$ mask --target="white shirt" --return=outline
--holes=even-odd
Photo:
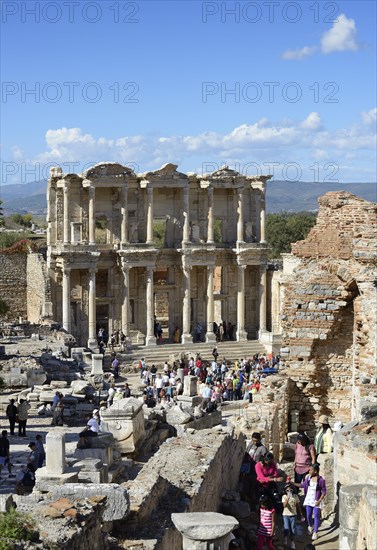
[[[164,382],[162,378],[157,377],[155,381],[156,388],[159,389],[163,388],[164,384]]]
[[[98,433],[99,429],[98,423],[96,419],[95,418],[91,418],[88,422],[87,425],[90,429],[92,431]]]

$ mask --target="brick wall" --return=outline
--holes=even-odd
[[[328,193],[319,199],[320,208],[316,225],[310,232],[306,240],[294,244],[291,249],[300,262],[293,272],[285,277],[282,323],[285,356],[287,360],[288,374],[297,385],[291,397],[291,410],[297,408],[300,413],[300,429],[314,429],[314,419],[321,414],[328,414],[334,418],[346,421],[359,414],[353,388],[358,385],[370,383],[375,375],[377,322],[375,312],[377,308],[377,297],[374,282],[376,276],[377,256],[377,205],[363,200],[348,193],[340,191]]]
[[[3,319],[9,321],[16,319],[20,317],[26,318],[27,314],[27,280],[26,276],[27,254],[0,254],[0,296],[8,305],[10,309],[7,314]]]

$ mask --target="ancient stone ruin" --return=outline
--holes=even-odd
[[[256,547],[258,518],[254,495],[247,494],[240,472],[246,446],[254,431],[262,432],[265,445],[273,452],[284,480],[293,476],[294,447],[299,429],[313,436],[320,415],[327,415],[332,428],[339,424],[333,440],[333,451],[318,457],[328,490],[322,513],[326,529],[334,529],[335,547],[321,541],[323,550],[373,550],[377,545],[375,526],[376,511],[377,409],[376,373],[377,359],[377,205],[341,191],[320,197],[317,223],[305,240],[294,244],[290,255],[285,255],[283,271],[266,272],[268,247],[264,233],[264,194],[266,178],[245,178],[227,168],[203,177],[178,173],[174,164],[139,177],[122,165],[103,163],[78,176],[53,171],[49,184],[49,237],[47,258],[30,261],[45,273],[36,324],[21,322],[3,328],[1,371],[14,396],[28,399],[34,415],[46,404],[45,419],[51,419],[49,408],[58,389],[62,394],[66,413],[66,425],[48,428],[46,466],[37,470],[36,485],[30,496],[14,496],[4,491],[3,511],[16,503],[20,511],[32,511],[43,537],[36,548],[123,548],[143,550],[226,550],[235,533],[247,549]],[[224,401],[216,412],[203,411],[198,377],[183,373],[190,357],[201,353],[208,367],[212,362],[213,324],[218,319],[235,320],[235,341],[216,343],[232,369],[237,359],[276,349],[276,333],[282,333],[281,360],[278,374],[263,378],[261,388],[251,401]],[[162,373],[165,360],[183,381],[183,394],[167,402],[148,407],[138,366],[141,355]],[[129,380],[133,396],[106,403],[115,378],[110,371],[112,352],[97,353],[97,328],[102,325],[110,332],[123,329],[129,339],[124,349],[117,348],[122,381]],[[101,416],[101,433],[89,443],[76,444],[86,414],[97,408]],[[175,327],[182,328],[179,343],[155,345],[154,318],[156,312],[165,318],[171,341]],[[164,226],[162,247],[156,246],[154,228]],[[201,341],[194,344],[196,322],[202,326]],[[280,524],[274,544],[282,550]],[[26,299],[25,318],[29,310]]]

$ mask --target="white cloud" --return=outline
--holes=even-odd
[[[301,60],[315,53],[316,49],[317,49],[316,46],[308,47],[310,46],[305,46],[305,47],[294,50],[287,50],[282,53],[282,59],[287,60]]]
[[[341,14],[330,29],[323,34],[321,41],[321,49],[324,54],[328,54],[337,51],[348,51],[346,50],[356,51],[360,48],[356,40],[356,33],[357,31],[355,22],[353,19],[349,19],[343,14]]]
[[[377,119],[377,107],[376,107],[366,112],[362,112],[361,114],[363,121],[366,125],[371,125],[375,127],[376,127]]]
[[[316,46],[306,46],[293,50],[288,49],[283,52],[281,56],[283,60],[301,60],[313,54],[319,49],[321,53],[328,54],[341,51],[356,51],[360,49],[360,45],[356,42],[356,35],[357,31],[355,22],[352,18],[348,19],[345,14],[340,14],[331,28],[323,33],[320,43],[320,49]]]
[[[321,121],[320,116],[317,112],[311,112],[307,117],[301,124],[301,128],[307,129],[310,130],[318,130],[320,129],[322,125]]]

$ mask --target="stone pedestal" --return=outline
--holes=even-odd
[[[88,447],[81,448],[77,447],[75,451],[74,456],[81,461],[85,460],[90,459],[100,460],[102,464],[106,464],[109,468],[113,462],[113,450],[115,445],[114,436],[110,433],[104,433],[100,432],[97,437],[91,437],[89,443]]]
[[[222,550],[228,550],[228,546],[231,539],[230,535],[233,530],[238,527],[239,523],[234,517],[212,512],[206,512],[202,513],[199,512],[195,513],[175,513],[171,516],[174,524],[178,531],[182,534],[183,540],[182,550],[207,550],[211,549]]]
[[[180,403],[184,406],[193,408],[197,406],[201,406],[203,398],[199,395],[193,396],[179,395],[181,396],[177,396],[177,400],[179,404]]]
[[[179,378],[183,384],[184,378],[184,369],[182,368],[178,368],[177,371],[177,377],[175,378]]]
[[[115,402],[110,408],[102,411],[103,429],[112,433],[115,440],[115,448],[123,454],[132,453],[137,450],[145,439],[144,419],[143,408],[143,403],[135,398],[127,398]]]
[[[103,374],[103,355],[101,354],[92,354],[92,366],[91,375]]]
[[[102,463],[101,459],[91,458],[87,458],[80,461],[75,464],[75,467],[79,468],[80,470],[78,477],[80,483],[108,483],[108,467]]]
[[[184,379],[184,388],[183,395],[186,396],[197,396],[197,377],[195,376],[186,376]]]
[[[43,468],[39,468],[36,472],[36,488],[41,491],[49,491],[52,486],[57,485],[62,485],[68,483],[74,483],[78,481],[78,468],[68,468],[66,464],[65,441],[65,435],[64,430],[56,429],[52,432],[49,432],[46,437],[46,466]]]

